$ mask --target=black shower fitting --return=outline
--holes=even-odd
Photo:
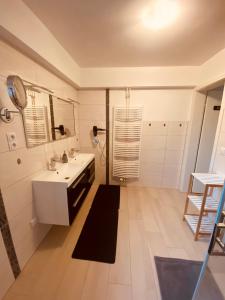
[[[65,135],[65,132],[64,125],[59,125],[58,127],[54,127],[54,130],[59,130],[59,131],[61,135]]]
[[[98,128],[97,126],[93,126],[93,135],[96,136],[97,136],[99,130],[100,131],[104,131],[105,133],[106,129]]]

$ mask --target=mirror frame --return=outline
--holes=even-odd
[[[18,110],[23,110],[27,105],[27,97],[26,88],[23,83],[23,81],[19,76],[15,75],[9,75],[7,78],[7,86],[8,94],[11,100],[15,106]]]

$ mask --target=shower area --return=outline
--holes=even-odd
[[[107,94],[106,90],[88,90],[78,92],[78,98],[80,103],[79,110],[80,140],[81,152],[91,152],[95,154],[96,162],[96,183],[106,183],[107,175],[107,171],[109,178],[109,184],[118,184],[136,186],[144,186],[174,188],[179,188],[182,171],[185,145],[190,117],[192,91],[188,89],[110,89],[108,92],[108,116],[107,113],[106,96]],[[104,130],[98,132],[95,138],[93,134],[93,126]]]

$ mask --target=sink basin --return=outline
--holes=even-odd
[[[93,155],[91,154],[85,153],[81,153],[83,154],[77,154],[76,157],[69,160],[69,163],[76,165],[83,166],[86,162],[88,160],[93,158]]]
[[[56,171],[52,171],[48,170],[42,171],[37,177],[32,180],[34,181],[45,182],[62,184],[67,186],[68,187],[72,184],[74,180],[78,177],[87,165],[93,160],[94,156],[93,154],[79,154],[74,158],[70,158],[68,162],[64,164],[60,163],[56,163]]]
[[[59,169],[57,170],[52,172],[52,175],[56,177],[56,178],[58,177],[65,180],[69,180],[72,176],[72,179],[76,173],[79,172],[80,168],[80,166],[72,163],[68,163],[64,165]]]

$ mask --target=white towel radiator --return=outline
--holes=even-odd
[[[141,141],[142,121],[142,117],[143,107],[128,107],[114,107],[113,130],[113,176],[123,180],[126,179],[138,178],[140,175],[140,151]]]

